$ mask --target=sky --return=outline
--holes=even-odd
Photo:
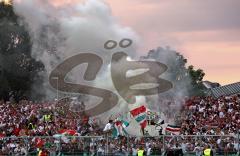
[[[141,37],[142,44],[139,50],[144,56],[150,49],[154,49],[160,46],[164,47],[169,46],[173,49],[182,53],[188,60],[188,64],[203,69],[206,74],[205,79],[214,82],[218,82],[223,85],[240,81],[240,0],[157,0],[106,0],[106,2],[110,7],[113,15],[120,24],[130,27]],[[74,1],[84,1],[82,0],[53,0],[59,3],[70,3]]]

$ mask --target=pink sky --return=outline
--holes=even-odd
[[[112,10],[112,12],[121,25],[131,27],[141,37],[144,46],[140,48],[143,54],[149,50],[160,46],[164,47],[169,46],[174,49],[183,53],[188,60],[188,62],[196,67],[204,70],[206,74],[205,79],[223,84],[226,84],[240,81],[240,10],[240,0],[211,0],[207,1],[197,0],[106,0]],[[84,1],[82,0],[66,0],[63,2],[80,1]],[[59,2],[63,0],[55,0]]]

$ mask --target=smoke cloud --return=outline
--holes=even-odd
[[[88,0],[72,4],[61,5],[57,7],[46,0],[22,0],[13,2],[15,12],[24,20],[21,21],[29,31],[32,39],[32,56],[36,59],[41,61],[45,66],[46,72],[40,73],[44,78],[43,88],[45,89],[40,92],[45,92],[47,96],[46,99],[51,100],[56,97],[56,90],[50,87],[48,80],[49,75],[54,68],[66,59],[80,53],[95,53],[103,59],[103,66],[97,76],[96,80],[90,82],[83,80],[83,75],[86,69],[86,64],[83,64],[76,67],[67,75],[66,81],[88,85],[110,90],[117,94],[113,86],[111,78],[110,69],[111,55],[115,52],[123,51],[129,54],[133,59],[137,59],[137,45],[139,44],[140,40],[136,33],[132,30],[130,28],[121,26],[116,19],[112,16],[110,7],[102,0]],[[188,82],[185,78],[178,86],[166,93],[164,93],[162,97],[166,96],[174,101],[178,101],[174,108],[178,109],[181,105],[180,101],[187,95],[187,89],[183,89]],[[147,59],[156,57],[155,59],[169,66],[177,66],[172,62],[176,61],[176,55],[171,53],[171,52],[158,49],[159,52],[155,55],[146,57]],[[104,43],[109,40],[114,40],[118,42],[124,38],[129,38],[133,40],[133,46],[123,49],[117,46],[115,49],[109,50],[104,49]],[[101,117],[105,123],[110,115],[127,112],[129,108],[125,101],[121,97],[118,105],[108,112],[101,115]],[[152,98],[147,99],[148,107],[158,109],[154,109],[166,113],[168,108],[164,102],[158,102],[162,99],[157,96],[152,96]],[[87,100],[86,107],[89,108],[94,107],[98,102],[99,98],[88,96],[83,98]],[[168,73],[160,77],[170,80],[174,77],[169,70]],[[41,91],[37,87],[33,87],[33,92],[37,92]],[[62,96],[69,93],[59,93]],[[141,103],[145,103],[145,97],[143,101],[138,101]]]
[[[139,39],[135,32],[130,29],[131,28],[121,26],[116,19],[112,16],[110,8],[103,0],[87,0],[83,2],[76,2],[73,4],[68,4],[57,7],[50,3],[50,1],[44,0],[22,0],[20,1],[14,1],[13,6],[14,6],[14,10],[23,20],[21,21],[29,31],[32,39],[32,56],[43,63],[45,66],[46,72],[40,73],[44,78],[43,86],[44,90],[40,91],[37,86],[33,87],[33,92],[45,92],[48,100],[56,99],[56,90],[50,87],[48,80],[48,76],[55,67],[66,59],[80,53],[95,53],[103,59],[103,66],[97,76],[96,80],[90,82],[82,80],[86,68],[86,64],[83,64],[76,67],[68,74],[66,81],[98,87],[110,90],[114,90],[109,69],[109,65],[111,60],[111,54],[118,51],[122,51],[122,48],[116,47],[115,49],[109,50],[104,49],[104,43],[109,40],[114,40],[118,42],[124,38],[129,38],[133,40],[133,45],[130,47],[123,50],[133,57],[137,56],[136,50]],[[127,105],[122,105],[123,101],[120,100],[118,107],[111,110],[111,113],[104,114],[106,121],[106,116],[110,116],[112,114],[117,114],[127,109]],[[88,96],[83,99],[87,99],[86,107],[94,107],[94,104],[98,103],[99,98]],[[66,93],[60,93],[61,96],[65,96]]]
[[[153,110],[158,110],[156,111],[162,112],[163,118],[168,122],[174,123],[176,118],[180,115],[182,107],[185,102],[185,100],[189,95],[189,91],[192,89],[191,78],[185,65],[186,65],[187,61],[180,53],[167,47],[165,48],[159,47],[157,48],[149,51],[148,55],[141,58],[144,59],[149,59],[158,61],[167,65],[168,66],[168,70],[164,73],[161,76],[161,77],[170,81],[173,83],[173,88],[170,90],[161,94],[159,94],[158,98],[148,98],[149,108]]]

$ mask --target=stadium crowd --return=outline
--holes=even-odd
[[[56,104],[48,102],[42,103],[34,103],[30,101],[23,100],[16,104],[9,102],[0,101],[0,155],[30,155],[29,153],[36,153],[40,149],[42,153],[46,152],[50,155],[55,155],[61,151],[67,153],[71,152],[76,153],[82,153],[79,155],[106,155],[107,152],[113,155],[137,155],[138,151],[144,150],[146,155],[160,155],[164,150],[170,155],[177,151],[179,155],[190,152],[200,156],[205,148],[209,147],[216,153],[228,154],[235,153],[239,150],[239,139],[240,119],[240,95],[230,97],[226,96],[215,99],[211,97],[194,97],[186,101],[184,108],[181,114],[181,132],[182,136],[174,136],[144,137],[140,138],[136,137],[128,137],[120,136],[117,138],[110,137],[109,133],[104,132],[102,127],[94,120],[90,119],[86,116],[81,116],[77,113],[64,113],[64,106],[56,111]],[[79,136],[96,136],[91,138],[85,137],[75,137],[75,132]],[[65,132],[72,136],[66,136],[60,135]],[[209,135],[222,135],[221,137],[217,136],[206,136]],[[193,137],[184,135],[199,135]]]
[[[219,98],[215,99],[212,97],[206,97],[202,98],[198,97],[194,97],[186,101],[185,110],[182,116],[182,134],[189,135],[197,135],[201,134],[216,135],[222,135],[235,134],[239,132],[240,126],[240,95],[235,95],[237,96],[223,96]]]

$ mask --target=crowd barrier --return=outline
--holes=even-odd
[[[52,137],[48,136],[14,137],[8,137],[0,138],[0,155],[18,155],[21,151],[22,147],[26,151],[25,155],[32,155],[36,156],[38,152],[39,148],[37,147],[43,147],[49,152],[50,156],[65,155],[63,156],[70,155],[97,156],[104,155],[132,155],[132,148],[136,149],[142,147],[146,148],[146,146],[151,147],[151,155],[164,155],[168,156],[177,155],[189,155],[187,156],[196,155],[201,153],[203,149],[209,145],[213,150],[214,155],[218,156],[225,155],[239,155],[240,145],[239,135],[165,135],[153,137],[148,136],[140,137],[135,137],[131,136],[127,137],[122,137],[114,138],[106,135],[104,136],[56,136],[58,135]]]

